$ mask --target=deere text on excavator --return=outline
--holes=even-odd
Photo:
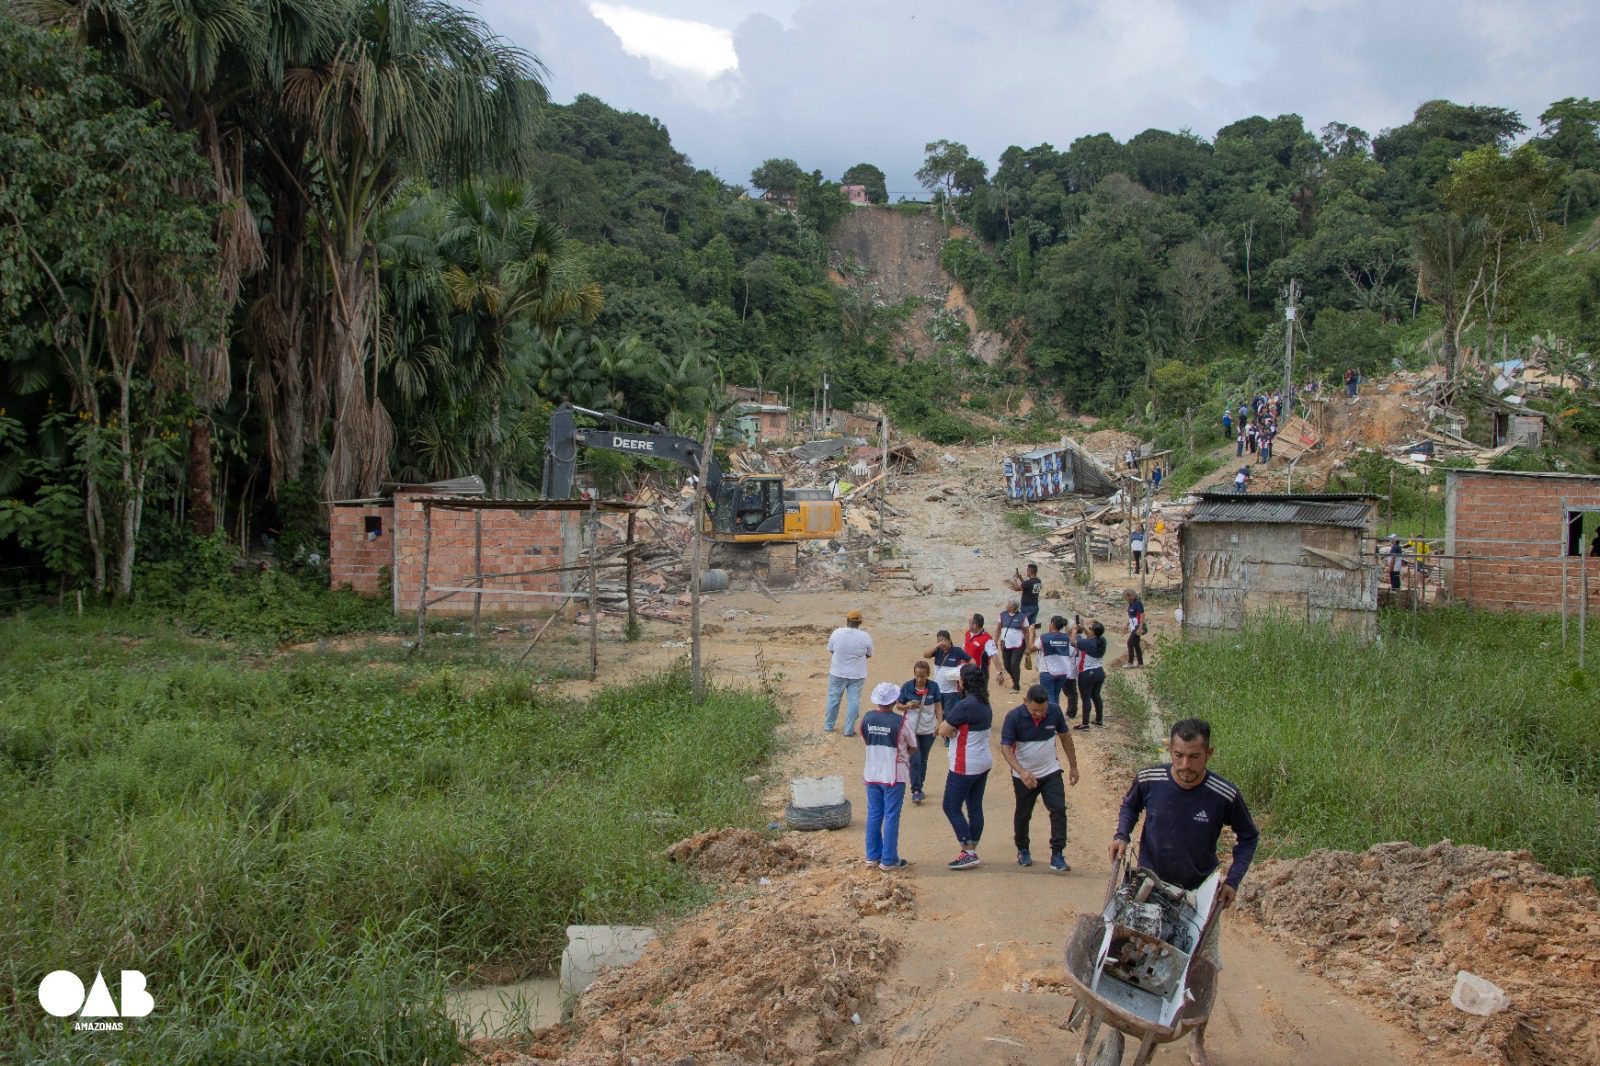
[[[842,507],[827,489],[786,488],[781,475],[723,474],[714,454],[703,459],[701,443],[666,431],[665,427],[637,422],[617,415],[564,404],[552,413],[544,461],[542,495],[547,499],[567,499],[571,494],[578,447],[583,446],[675,462],[706,480],[706,513],[700,516],[702,533],[713,543],[712,565],[734,570],[764,571],[768,584],[792,585],[797,574],[799,541],[837,538],[842,532]],[[606,428],[577,427],[578,413],[603,422]]]

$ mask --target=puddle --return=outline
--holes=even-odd
[[[449,1011],[466,1038],[512,1035],[555,1024],[560,1021],[561,1004],[557,978],[551,977],[508,984],[454,990],[448,997]]]

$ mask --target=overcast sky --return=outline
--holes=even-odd
[[[1299,113],[1313,130],[1337,119],[1373,132],[1407,121],[1418,103],[1434,98],[1515,108],[1532,128],[1548,103],[1569,96],[1600,97],[1600,3],[1591,0],[986,0],[480,0],[482,15],[497,32],[535,53],[547,66],[553,98],[565,103],[581,92],[661,119],[693,162],[739,184],[765,158],[786,156],[835,180],[851,164],[866,160],[886,171],[892,193],[912,195],[925,143],[942,137],[964,143],[993,169],[1006,146],[1048,143],[1064,149],[1078,136],[1106,131],[1123,141],[1147,128],[1191,129],[1209,140],[1218,128],[1244,116]]]

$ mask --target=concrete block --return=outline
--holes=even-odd
[[[604,968],[628,965],[638,960],[650,943],[657,939],[656,931],[649,926],[567,926],[568,943],[562,954],[558,984],[562,1005],[562,1020],[571,1018],[573,1004],[581,993],[588,988]]]
[[[829,776],[813,778],[798,778],[791,781],[791,794],[793,806],[799,809],[840,805],[846,801],[842,776]]]

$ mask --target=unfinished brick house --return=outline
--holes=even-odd
[[[1587,588],[1590,614],[1595,612],[1600,591],[1600,556],[1593,554],[1600,525],[1600,476],[1479,470],[1448,470],[1446,481],[1446,526],[1441,595],[1452,600],[1490,609],[1553,612],[1576,609]]]
[[[548,610],[556,602],[546,598],[515,595],[515,591],[559,592],[562,584],[558,573],[526,574],[522,571],[563,566],[562,522],[578,523],[582,516],[552,508],[468,510],[434,506],[431,519],[432,532],[428,563],[430,588],[467,586],[476,572],[520,574],[487,582],[481,600],[484,612],[527,612]],[[330,509],[330,571],[332,587],[348,586],[358,593],[376,597],[387,589],[396,614],[417,611],[423,559],[423,500],[472,500],[486,503],[481,479],[474,477],[423,485],[394,485],[391,498],[335,502]],[[429,606],[431,611],[472,612],[476,595],[460,593]]]

